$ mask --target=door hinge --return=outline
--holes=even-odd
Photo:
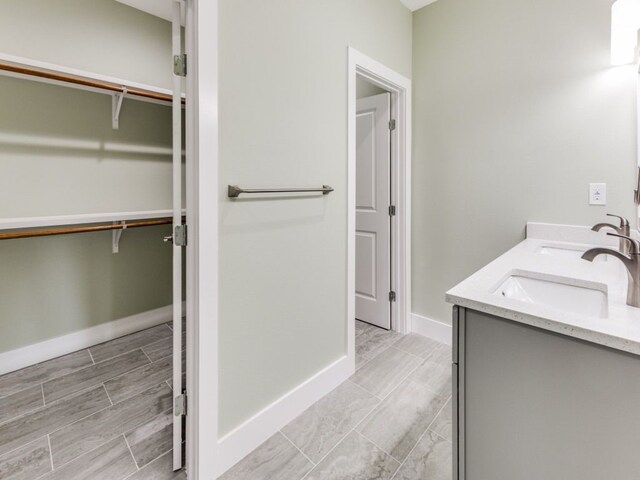
[[[396,300],[396,292],[394,291],[390,291],[389,294],[389,302],[395,302]]]
[[[185,77],[187,74],[187,56],[185,53],[180,55],[174,55],[174,75]]]
[[[395,216],[396,214],[396,206],[392,205],[390,206],[389,207],[389,216]]]
[[[173,237],[174,241],[174,245],[177,246],[186,247],[188,239],[187,230],[187,225],[177,225],[175,228]]]
[[[174,398],[174,416],[187,416],[187,397],[186,392]]]
[[[393,131],[394,130],[396,129],[396,121],[395,119],[391,119],[389,123],[389,130]]]

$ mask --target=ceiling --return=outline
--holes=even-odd
[[[116,0],[118,1],[151,14],[165,19],[171,21],[171,9],[172,1],[144,0]],[[400,0],[410,10],[415,11],[425,6],[435,2],[437,0]]]
[[[401,0],[402,3],[411,10],[415,11],[425,6],[435,2],[437,0]]]
[[[163,1],[157,0],[116,0],[119,2],[130,6],[166,20],[171,21],[172,17],[172,8],[173,2],[168,0]],[[182,23],[184,24],[184,19]]]

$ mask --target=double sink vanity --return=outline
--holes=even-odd
[[[454,480],[607,480],[639,478],[640,472],[640,308],[633,306],[637,278],[633,277],[636,243],[582,227],[529,223],[524,241],[449,291],[446,297],[454,306],[453,372],[454,378]]]

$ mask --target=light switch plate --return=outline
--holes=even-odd
[[[589,183],[589,205],[607,205],[606,183]]]

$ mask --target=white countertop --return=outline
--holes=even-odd
[[[579,255],[574,258],[539,254],[541,247],[549,246],[586,249],[611,244],[612,237],[594,234],[583,227],[569,227],[580,229],[580,235],[554,235],[554,238],[565,240],[588,240],[589,243],[563,241],[547,238],[529,238],[533,236],[549,236],[535,234],[541,224],[529,224],[528,229],[528,238],[447,292],[446,300],[450,303],[524,324],[639,355],[640,351],[640,308],[626,306],[627,276],[625,266],[612,256],[601,257],[607,260],[590,262],[581,259]],[[536,278],[553,280],[561,276],[564,283],[581,286],[591,286],[608,293],[608,318],[600,318],[563,311],[543,305],[528,303],[504,297],[493,292],[510,276],[525,272]]]

